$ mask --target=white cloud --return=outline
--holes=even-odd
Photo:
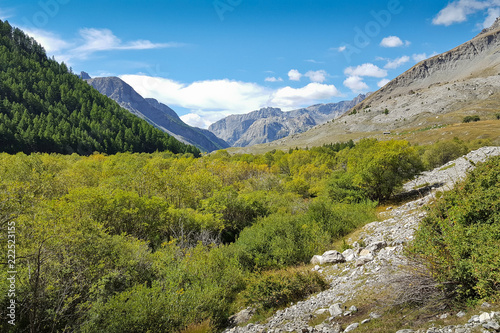
[[[434,52],[429,56],[425,53],[417,54],[413,54],[412,57],[415,62],[419,62],[425,60],[434,56],[438,54],[439,53]]]
[[[304,61],[316,64],[324,64],[324,62],[319,61],[312,59],[308,59]]]
[[[344,73],[347,75],[356,77],[357,76],[361,77],[365,76],[381,78],[385,77],[388,74],[386,70],[382,69],[375,65],[370,63],[365,63],[365,64],[357,66],[358,67],[349,67],[345,69]]]
[[[339,52],[344,52],[345,51],[347,47],[346,46],[342,46],[335,49]]]
[[[406,40],[406,41],[403,42],[399,37],[395,36],[389,36],[384,38],[383,38],[380,44],[380,46],[388,48],[391,48],[404,46],[408,47],[411,43],[411,42]]]
[[[449,26],[455,23],[461,23],[466,21],[469,15],[471,15],[480,11],[488,10],[488,16],[482,25],[485,27],[489,27],[488,22],[494,23],[491,19],[491,15],[494,15],[494,12],[491,12],[490,9],[497,10],[500,5],[500,0],[460,0],[449,3],[446,7],[441,10],[433,20],[432,23],[436,25],[442,25]]]
[[[391,48],[394,47],[399,47],[404,45],[403,41],[398,37],[396,36],[390,36],[382,39],[380,46],[385,47]]]
[[[482,28],[487,28],[491,26],[500,15],[500,8],[496,7],[497,8],[488,8],[488,14],[485,20],[482,25]]]
[[[39,29],[35,29],[23,28],[22,30],[32,37],[45,48],[46,51],[51,54],[56,54],[72,46],[73,45],[65,41],[55,34],[54,33]]]
[[[277,77],[266,77],[265,80],[267,82],[283,82],[283,79],[281,77],[275,78]]]
[[[327,72],[323,70],[320,70],[316,71],[308,71],[304,76],[308,77],[311,81],[312,82],[322,83],[326,80]]]
[[[294,69],[293,69],[288,72],[288,74],[289,80],[294,81],[300,81],[303,76],[307,77],[309,78],[311,82],[319,83],[323,83],[326,79],[327,75],[328,75],[326,71],[322,70],[314,71],[309,71],[304,74],[301,74],[298,70]]]
[[[354,92],[357,93],[363,92],[367,92],[369,90],[369,86],[365,83],[361,77],[357,76],[349,76],[343,83],[343,84]]]
[[[316,103],[315,101],[328,99],[340,96],[341,94],[334,85],[326,85],[313,82],[302,88],[296,88],[286,87],[278,89],[272,96],[270,101],[272,105],[276,105],[281,108],[288,109],[293,109],[298,108],[301,106],[310,105]]]
[[[205,127],[209,124],[231,114],[239,114],[269,106],[277,107],[288,110],[309,106],[341,95],[335,86],[316,83],[311,83],[304,87],[300,88],[285,87],[277,89],[272,89],[252,83],[228,80],[213,80],[201,81],[185,84],[168,79],[141,75],[123,75],[122,79],[129,84],[142,96],[154,98],[174,108],[177,106],[191,110],[190,114],[183,116],[189,124],[201,124]]]
[[[389,69],[395,69],[401,66],[410,61],[410,57],[408,56],[403,56],[393,60],[389,60],[385,66],[384,67],[384,68]]]
[[[194,113],[190,113],[179,117],[185,122],[185,123],[191,126],[202,128],[208,128],[212,122],[205,118],[204,118],[198,114]]]
[[[98,29],[88,28],[80,29],[78,33],[78,37],[71,41],[66,41],[54,33],[40,29],[36,29],[22,28],[26,33],[36,39],[46,50],[50,55],[55,55],[58,60],[68,62],[75,59],[86,59],[93,53],[101,51],[124,50],[140,50],[161,48],[178,47],[183,46],[183,44],[177,43],[156,43],[146,40],[139,40],[127,42],[123,42],[108,29]]]
[[[294,81],[300,81],[302,75],[298,70],[294,69],[293,69],[288,72],[288,74],[289,80]]]
[[[379,88],[381,88],[386,85],[386,84],[390,82],[390,80],[388,79],[384,79],[380,80],[377,84]]]

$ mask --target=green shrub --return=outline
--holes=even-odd
[[[321,227],[329,236],[331,240],[335,240],[341,238],[359,227],[369,222],[376,220],[375,210],[376,202],[367,201],[363,203],[351,204],[333,202],[323,199],[317,199],[310,205],[308,213],[309,219],[318,223]]]
[[[308,262],[313,255],[324,250],[330,238],[324,233],[322,229],[317,223],[310,221],[303,215],[294,215],[272,214],[246,229],[242,231],[239,238],[234,244],[238,252],[241,264],[248,269],[277,268],[281,268],[285,266]]]
[[[263,309],[278,308],[288,304],[288,303],[298,301],[314,293],[324,290],[328,287],[328,283],[316,272],[308,270],[292,269],[287,270],[273,271],[265,272],[258,276],[254,276],[249,282],[247,288],[243,293],[243,297],[245,298],[248,305],[256,306]]]
[[[475,122],[480,121],[480,117],[476,115],[472,116],[468,116],[464,117],[462,122],[465,123]]]
[[[467,178],[464,182],[458,184],[454,190],[447,193],[431,208],[428,217],[424,219],[416,235],[410,251],[414,255],[424,258],[437,279],[457,295],[458,299],[467,300],[482,298],[498,297],[500,292],[500,157],[495,157],[477,167]]]
[[[500,120],[500,113],[496,113],[495,116],[496,119],[499,120]]]
[[[438,142],[432,145],[427,149],[425,151],[422,156],[422,160],[426,169],[432,169],[445,164],[467,153],[468,151],[467,145],[462,141],[458,140],[454,140],[450,141],[444,141]]]

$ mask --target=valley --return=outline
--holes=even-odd
[[[500,332],[500,7],[469,7],[467,1],[450,2],[430,20],[415,10],[413,2],[399,6],[405,24],[396,22],[378,29],[361,48],[359,26],[369,35],[373,21],[363,22],[362,17],[380,17],[341,7],[354,5],[328,2],[304,7],[300,0],[285,7],[276,3],[215,2],[216,15],[206,15],[206,5],[187,9],[185,2],[152,3],[150,7],[119,3],[121,15],[134,8],[134,26],[120,27],[125,20],[105,20],[125,37],[117,37],[110,28],[86,28],[104,20],[100,15],[48,15],[46,2],[38,3],[48,20],[36,29],[11,25],[3,16],[17,17],[15,12],[0,8],[0,331],[6,333],[341,333],[341,332],[453,333]],[[432,55],[426,47],[437,42],[448,45],[439,35],[458,20],[446,20],[460,9],[466,17],[481,10],[487,17],[481,32],[463,44]],[[75,37],[43,30],[86,18]],[[356,20],[354,42],[349,42],[345,20]],[[69,2],[58,9],[85,12],[80,3]],[[354,43],[360,52],[346,60],[346,48]],[[413,13],[426,24],[408,28]],[[93,5],[103,14],[112,1]],[[92,68],[76,76],[71,66]],[[167,41],[181,35],[185,42]],[[144,39],[152,33],[159,41]]]

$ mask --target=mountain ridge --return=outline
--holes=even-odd
[[[210,125],[208,129],[216,135],[224,140],[234,147],[244,147],[262,143],[266,143],[292,135],[304,132],[312,128],[317,125],[327,122],[338,117],[368,96],[362,94],[350,101],[342,101],[337,103],[319,104],[313,105],[308,107],[285,112],[278,108],[268,107],[264,108],[240,115],[231,115],[216,122]]]
[[[114,100],[122,107],[128,110],[133,114],[147,121],[151,124],[174,137],[182,142],[193,145],[208,152],[229,147],[227,143],[216,136],[208,130],[192,127],[184,123],[173,109],[152,98],[144,98],[136,92],[133,88],[118,77],[100,77],[86,80],[89,84],[103,94]]]

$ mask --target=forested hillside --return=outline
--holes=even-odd
[[[72,73],[66,66],[48,58],[43,48],[32,38],[23,33],[20,29],[11,27],[9,23],[0,21],[0,151],[11,153],[22,152],[54,152],[66,154],[73,153],[88,155],[95,151],[110,154],[121,152],[149,152],[169,150],[175,153],[189,153],[199,155],[199,149],[180,142],[119,107],[114,101],[102,95]]]

